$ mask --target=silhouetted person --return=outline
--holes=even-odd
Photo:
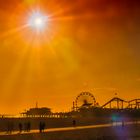
[[[73,120],[73,125],[75,128],[76,124],[76,120]]]
[[[27,124],[27,132],[30,132],[31,127],[31,123],[29,121]]]
[[[8,122],[7,129],[7,133],[10,133],[11,134],[14,129],[14,124],[12,122]]]
[[[44,132],[46,125],[44,121],[42,124],[42,131]]]
[[[39,125],[39,130],[41,134],[42,132],[42,122],[40,122]]]
[[[19,123],[19,124],[19,131],[21,134],[23,127],[21,123]]]
[[[40,121],[39,126],[40,133],[44,132],[46,124],[45,126],[45,122],[41,122]]]
[[[25,124],[24,122],[24,131],[26,132],[30,132],[31,126],[30,122],[26,122]]]

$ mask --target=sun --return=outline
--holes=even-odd
[[[21,28],[19,34],[20,32],[21,37],[25,40],[25,42],[29,44],[29,43],[33,46],[42,46],[48,43],[52,42],[57,35],[59,30],[58,22],[55,21],[54,18],[50,12],[43,10],[42,11],[39,7],[39,10],[34,9],[28,10],[25,12],[23,16],[19,16],[23,19],[19,20],[22,21],[19,25],[20,27],[23,26],[23,28]]]
[[[38,31],[42,31],[43,30],[47,27],[48,23],[48,16],[45,15],[40,12],[36,12],[32,13],[32,14],[29,18],[28,25],[32,28]]]

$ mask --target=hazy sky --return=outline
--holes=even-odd
[[[40,106],[46,106],[51,108],[55,111],[61,111],[70,109],[74,100],[79,93],[83,91],[90,91],[101,105],[114,96],[116,91],[120,97],[125,99],[138,98],[140,97],[140,19],[140,0],[47,0],[19,0],[0,0],[0,82],[0,113],[18,113],[30,107],[34,107],[37,100]],[[30,16],[37,8],[44,14],[50,16],[50,22],[45,26],[49,27],[39,34],[28,27],[23,27],[28,21]]]

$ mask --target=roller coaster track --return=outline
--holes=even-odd
[[[113,98],[103,105],[101,107],[103,108],[107,108],[108,104],[110,109],[111,107],[112,109],[112,103],[115,102],[116,102],[116,108],[119,109],[129,108],[133,109],[131,108],[140,109],[140,99],[135,99],[128,101],[122,99],[117,97],[115,97]],[[126,104],[125,108],[124,105],[124,104]]]

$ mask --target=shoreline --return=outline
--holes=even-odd
[[[74,127],[70,129],[65,131],[66,130],[54,131],[50,131],[46,129],[45,132],[41,133],[39,133],[39,131],[27,133],[18,133],[14,135],[0,135],[0,140],[26,140],[31,140],[37,138],[37,139],[46,140],[83,140],[99,140],[97,139],[106,140],[129,140],[127,139],[135,140],[139,140],[140,138],[140,124],[136,125],[132,124],[130,124],[123,127],[121,125],[119,126],[111,126],[92,128],[86,128],[81,129],[78,127]]]

